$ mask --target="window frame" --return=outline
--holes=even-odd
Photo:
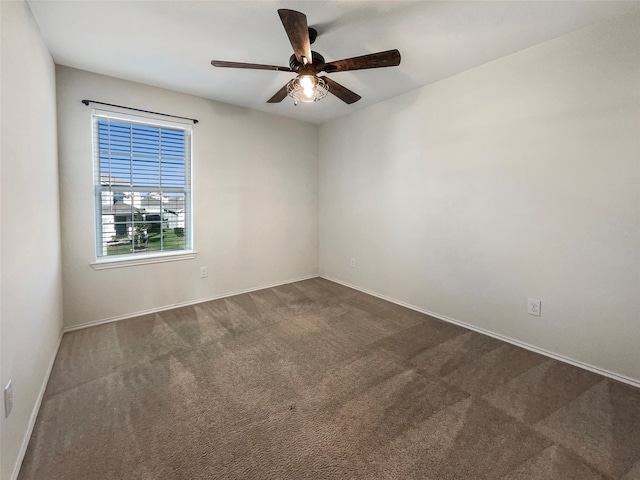
[[[92,108],[91,117],[91,126],[93,173],[94,221],[94,251],[95,261],[91,263],[92,268],[98,270],[155,263],[161,263],[195,258],[197,253],[194,249],[193,198],[193,131],[191,123],[179,121],[169,121],[152,116],[138,115]],[[102,118],[132,124],[145,125],[160,128],[177,129],[185,132],[185,155],[185,185],[183,189],[185,193],[185,249],[148,251],[137,253],[133,252],[115,255],[99,255],[103,250],[102,194],[105,190],[101,182],[99,132],[99,122]],[[123,186],[123,191],[140,192],[149,192],[149,186],[132,186]],[[159,191],[164,188],[159,186]]]

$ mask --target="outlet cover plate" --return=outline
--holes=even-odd
[[[527,307],[527,313],[530,315],[537,316],[541,316],[541,301],[537,299],[533,299],[529,298],[528,300]]]

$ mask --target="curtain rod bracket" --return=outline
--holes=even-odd
[[[167,114],[129,107],[96,101],[92,100],[84,99],[81,102],[87,106],[92,103],[114,107],[126,109],[141,112],[181,119],[191,121],[195,124],[199,123],[198,119]]]

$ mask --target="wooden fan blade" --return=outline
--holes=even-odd
[[[211,60],[211,64],[216,67],[237,68],[248,69],[271,70],[290,72],[293,71],[288,67],[277,66],[257,64],[236,62],[231,62],[215,60]]]
[[[307,22],[306,15],[296,11],[287,9],[279,9],[278,12],[285,30],[289,39],[297,60],[303,64],[307,63],[311,65],[312,59],[311,46],[309,36],[309,32]],[[302,59],[306,57],[306,62]]]
[[[329,73],[345,71],[395,66],[399,65],[401,60],[400,52],[396,49],[390,50],[347,59],[340,60],[327,63],[322,66],[322,71]]]
[[[267,101],[267,103],[278,103],[282,101],[287,95],[288,94],[287,89],[287,84],[286,84]]]
[[[359,95],[331,79],[325,76],[320,77],[328,84],[329,88],[329,93],[331,93],[343,101],[348,104],[354,103],[361,99]]]

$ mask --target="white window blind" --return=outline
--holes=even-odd
[[[141,117],[94,111],[93,118],[96,221],[97,257],[151,255],[169,251],[192,250],[191,194],[191,126],[178,123],[151,120]]]

